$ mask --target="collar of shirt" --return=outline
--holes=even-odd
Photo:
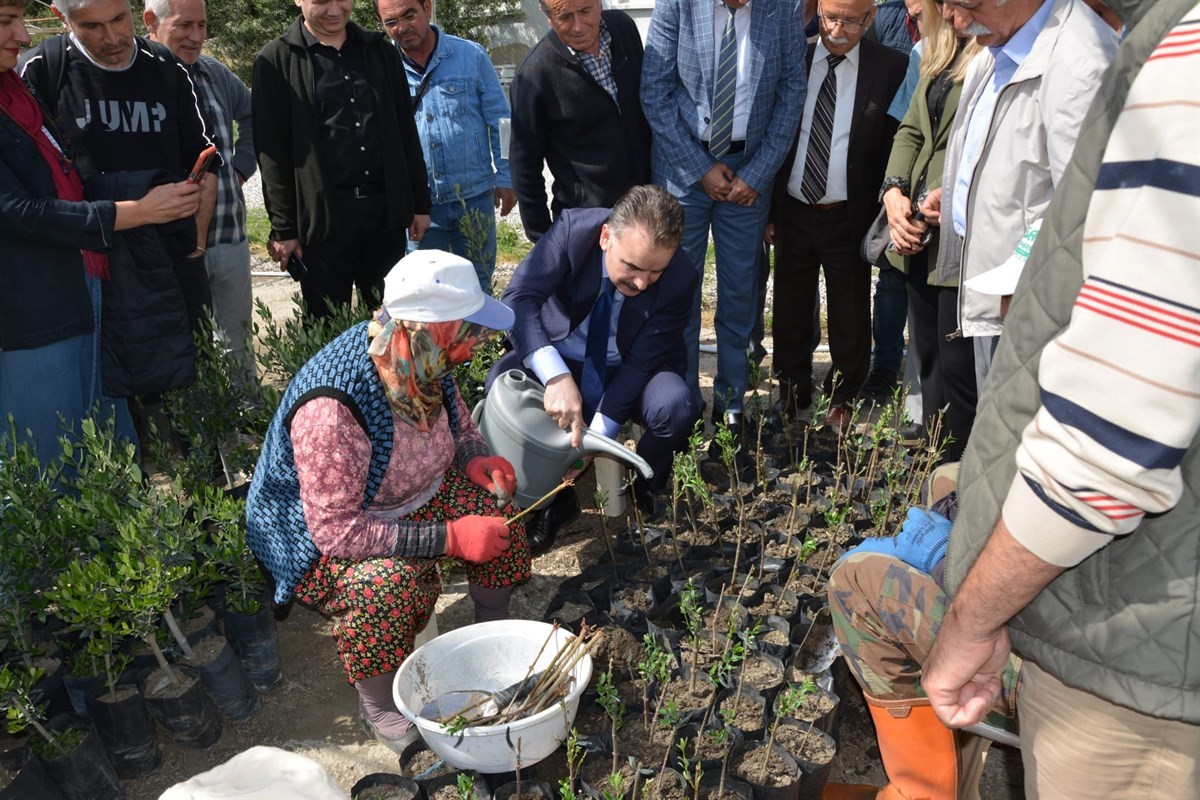
[[[434,58],[440,43],[440,33],[435,25],[430,25],[430,29],[435,38],[434,47],[431,49],[429,59],[424,65],[420,64],[406,54],[393,39],[392,42],[400,53],[405,64],[412,68],[418,75],[423,75]]]
[[[1005,44],[988,48],[994,58],[995,63],[993,79],[993,90],[997,92],[1012,79],[1017,70],[1029,55],[1038,37],[1047,23],[1053,4],[1053,0],[1045,0],[1035,13]]]
[[[818,37],[814,52],[811,72],[820,71],[822,80],[828,64],[827,59],[831,54],[825,47],[822,39]],[[848,62],[856,69],[859,65],[861,52],[860,47],[856,45],[851,51],[845,55],[846,62]],[[815,85],[815,90],[819,90],[819,83]],[[814,85],[810,80],[810,86]]]
[[[598,59],[604,61],[610,60],[611,56],[611,35],[603,18],[602,17],[599,28],[600,32],[599,36],[600,44],[599,53],[595,55],[573,49],[568,45],[563,44],[569,52],[581,60],[590,59]]]
[[[306,48],[311,50],[316,45],[323,44],[311,32],[302,20],[300,26],[302,35]],[[358,43],[358,32],[352,23],[347,22],[346,29],[346,38],[343,47],[352,43]]]

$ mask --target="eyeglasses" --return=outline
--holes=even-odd
[[[818,6],[818,16],[828,28],[832,29],[836,26],[840,25],[844,31],[851,33],[861,30],[865,25],[870,15],[870,11],[860,20],[847,19],[825,15]]]
[[[381,21],[385,28],[391,28],[396,27],[399,23],[412,24],[418,17],[418,12],[412,8],[397,17],[390,17]]]

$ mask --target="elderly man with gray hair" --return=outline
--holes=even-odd
[[[250,91],[236,75],[219,61],[202,53],[207,27],[206,0],[146,0],[143,18],[150,40],[164,44],[188,69],[223,162],[214,170],[216,178],[216,200],[206,242],[205,264],[212,296],[213,311],[222,336],[240,369],[239,379],[252,383],[256,378],[250,331],[252,308],[249,243],[246,234],[246,208],[241,186],[257,169],[253,140]]]

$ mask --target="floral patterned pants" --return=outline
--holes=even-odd
[[[296,586],[297,599],[334,619],[334,631],[340,657],[351,683],[396,670],[412,650],[415,636],[427,625],[441,590],[439,567],[443,562],[464,565],[470,583],[495,590],[527,581],[531,574],[531,560],[523,520],[512,527],[510,548],[494,560],[477,565],[445,557],[429,558],[376,557],[357,561],[323,556]],[[460,470],[449,468],[434,498],[406,518],[412,520],[441,522],[473,514],[514,516],[518,510],[515,506],[499,507],[491,493],[471,482]]]

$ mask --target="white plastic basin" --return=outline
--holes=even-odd
[[[574,635],[560,627],[539,658],[538,653],[553,629],[550,624],[526,620],[505,620],[474,624],[445,633],[415,649],[399,668],[393,686],[394,701],[401,712],[414,723],[430,748],[453,767],[489,773],[505,772],[533,765],[555,751],[567,739],[578,708],[580,696],[590,681],[592,669],[590,655],[578,660],[572,671],[574,684],[563,702],[536,714],[504,725],[468,727],[461,734],[447,735],[440,724],[418,715],[425,705],[450,692],[473,690],[499,691],[525,678],[532,662],[534,672],[547,668],[554,656]]]

